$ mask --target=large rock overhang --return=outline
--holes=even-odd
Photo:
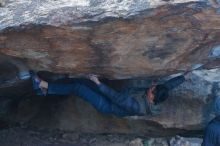
[[[88,17],[79,18],[71,17],[65,13],[59,13],[59,20],[62,16],[63,20],[55,23],[54,18],[57,14],[47,16],[42,23],[21,24],[2,29],[0,35],[0,52],[3,54],[23,59],[30,68],[36,70],[45,70],[58,73],[68,73],[74,76],[95,73],[106,77],[119,79],[120,78],[127,78],[153,76],[160,76],[183,71],[192,67],[198,64],[210,63],[214,60],[210,56],[213,47],[218,46],[220,42],[220,16],[215,9],[203,3],[189,3],[174,5],[166,5],[151,9],[146,10],[125,18],[106,17],[102,18],[98,16]],[[70,8],[61,12],[69,12],[74,10]],[[95,21],[91,18],[98,18],[101,20]],[[66,20],[67,16],[70,19]]]

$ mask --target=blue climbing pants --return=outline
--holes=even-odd
[[[49,83],[48,88],[48,94],[59,95],[75,95],[82,98],[83,99],[91,104],[100,112],[106,114],[120,116],[118,117],[137,115],[139,114],[139,105],[137,101],[133,98],[120,93],[103,84],[97,85],[91,81],[89,80],[84,80],[82,81],[74,81],[71,83],[66,84],[54,83]]]

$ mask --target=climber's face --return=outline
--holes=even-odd
[[[156,86],[152,86],[148,89],[147,94],[147,98],[149,102],[149,103],[153,104],[154,102],[154,97],[155,99],[154,92]]]

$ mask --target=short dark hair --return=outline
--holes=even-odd
[[[154,98],[154,104],[156,104],[160,103],[164,101],[168,98],[168,88],[164,85],[156,85],[155,89],[154,89],[153,93],[155,97]]]

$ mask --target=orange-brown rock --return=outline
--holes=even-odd
[[[66,23],[55,26],[44,24],[33,24],[21,25],[17,27],[10,27],[3,30],[0,34],[0,52],[3,54],[16,57],[23,59],[30,68],[36,70],[45,70],[60,73],[68,73],[76,76],[91,73],[99,74],[106,77],[113,78],[124,78],[167,75],[168,74],[185,70],[199,63],[204,63],[213,59],[209,57],[212,48],[220,43],[220,16],[214,8],[208,6],[203,3],[190,3],[173,6],[169,5],[155,8],[127,18],[107,18],[97,21],[99,22],[90,21],[75,23],[76,20],[70,20]],[[53,18],[47,17],[48,21]]]

